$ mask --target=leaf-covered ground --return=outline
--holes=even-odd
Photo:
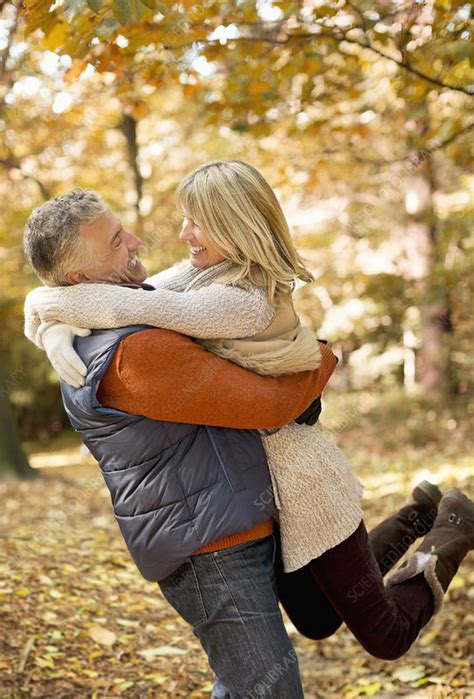
[[[157,586],[142,580],[129,557],[111,513],[109,496],[93,461],[81,455],[77,444],[33,454],[32,463],[41,469],[42,478],[30,483],[0,483],[1,512],[0,517],[0,698],[26,697],[126,697],[131,699],[208,697],[214,680],[204,655],[189,629],[165,602]],[[471,560],[464,563],[451,588],[443,611],[427,625],[410,652],[396,663],[375,660],[360,648],[344,626],[333,638],[318,643],[304,640],[288,625],[299,659],[307,699],[371,696],[385,698],[401,696],[437,699],[474,697],[474,684],[469,666],[473,625],[474,569]],[[396,507],[417,481],[430,475],[445,488],[454,486],[469,488],[469,476],[473,476],[466,431],[455,430],[452,423],[441,424],[439,418],[430,433],[428,416],[420,412],[411,425],[393,413],[391,427],[382,433],[378,421],[364,419],[365,407],[359,403],[356,412],[347,405],[344,425],[329,414],[328,423],[351,458],[366,487],[365,498],[366,521],[370,527]],[[424,420],[423,445],[417,445],[416,431]],[[379,422],[389,418],[379,414]]]

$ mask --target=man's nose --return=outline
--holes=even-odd
[[[131,233],[128,233],[127,246],[130,251],[134,251],[141,245],[142,241],[142,240],[135,235]]]

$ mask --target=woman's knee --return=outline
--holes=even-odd
[[[293,624],[301,635],[311,640],[323,640],[333,635],[343,623],[339,620],[335,620],[328,623],[316,623],[312,624],[307,622],[291,620]]]
[[[388,639],[372,638],[368,639],[358,638],[359,643],[361,644],[365,651],[375,658],[386,661],[394,661],[400,659],[410,648],[412,644],[411,640],[400,638],[386,638]]]

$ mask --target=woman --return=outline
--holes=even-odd
[[[289,425],[263,437],[279,512],[284,568],[277,569],[281,599],[296,627],[311,638],[325,637],[344,620],[366,650],[380,658],[396,658],[406,652],[432,614],[440,608],[443,594],[474,540],[474,504],[457,490],[442,496],[435,487],[425,483],[416,488],[409,503],[372,533],[370,543],[362,518],[360,503],[361,488],[342,452],[326,437],[320,425]],[[220,162],[204,165],[186,177],[178,189],[178,204],[186,218],[179,238],[190,245],[191,262],[149,282],[168,290],[165,296],[160,289],[145,293],[90,284],[53,290],[29,298],[30,322],[58,320],[78,326],[99,328],[141,323],[163,327],[192,335],[213,352],[262,374],[288,373],[318,368],[322,351],[311,332],[301,326],[290,297],[297,279],[307,282],[313,279],[294,247],[284,215],[270,186],[254,168],[240,161]],[[241,328],[248,319],[245,304],[228,315],[219,308],[223,287],[246,292],[266,298],[252,336],[243,338]],[[381,576],[397,561],[416,537],[430,531],[414,556],[395,575],[386,589]],[[180,314],[176,314],[170,291],[180,295]],[[189,312],[183,311],[182,294],[189,300]],[[395,556],[390,546],[399,542]]]

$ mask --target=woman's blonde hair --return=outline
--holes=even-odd
[[[221,281],[232,282],[247,281],[254,285],[265,288],[270,302],[275,303],[275,296],[292,292],[296,279],[308,282],[314,279],[310,271],[306,268],[293,243],[288,225],[280,205],[270,185],[254,167],[242,161],[233,160],[229,161],[215,161],[204,164],[186,176],[179,186],[177,192],[177,204],[182,213],[193,220],[200,227],[223,256],[234,263],[230,271],[226,273]]]

